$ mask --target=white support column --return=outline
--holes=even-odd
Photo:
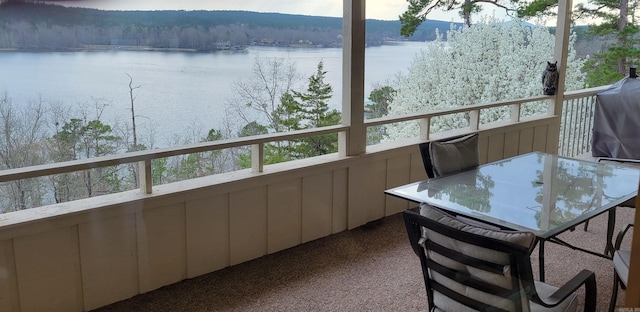
[[[255,173],[263,172],[264,160],[264,146],[263,142],[258,144],[253,144],[251,148],[251,156],[252,172]]]
[[[420,132],[420,139],[423,140],[429,140],[430,138],[430,125],[431,117],[427,117],[419,120]]]
[[[562,109],[565,89],[565,82],[567,66],[569,37],[570,29],[572,22],[571,18],[572,0],[559,0],[558,5],[557,25],[556,29],[554,58],[558,61],[558,69],[559,75],[558,82],[558,86],[555,97],[549,101],[548,114],[556,117],[554,122],[550,127],[548,131],[548,139],[547,152],[557,153],[558,149],[559,141]]]
[[[364,87],[365,53],[365,0],[343,0],[343,54],[342,95],[342,124],[350,126],[350,131],[339,133],[339,154],[343,156],[359,155],[366,151],[366,129],[364,125]]]
[[[138,161],[138,179],[140,187],[140,192],[147,194],[151,194],[153,185],[152,179],[152,175],[151,160]]]
[[[469,112],[469,118],[470,116],[469,125],[470,130],[475,131],[476,131],[479,129],[480,119],[480,110],[474,110]]]
[[[555,44],[554,57],[558,62],[558,70],[559,74],[558,87],[555,97],[555,104],[549,112],[550,115],[559,115],[562,111],[562,103],[565,89],[566,67],[568,56],[568,49],[570,29],[572,21],[571,18],[572,0],[559,0],[558,7],[557,24],[555,38]]]

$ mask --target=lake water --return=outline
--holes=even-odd
[[[306,90],[308,77],[315,73],[318,62],[322,59],[326,72],[325,82],[332,84],[334,93],[329,105],[337,109],[341,108],[342,49],[297,49],[262,47],[248,47],[244,53],[196,53],[129,51],[73,52],[30,53],[26,52],[0,52],[0,92],[6,91],[13,103],[18,105],[41,98],[45,101],[62,103],[66,106],[91,105],[94,99],[105,99],[109,104],[103,115],[108,123],[116,119],[125,122],[130,121],[129,75],[133,77],[133,86],[142,86],[134,91],[136,116],[140,127],[155,128],[155,147],[166,146],[175,134],[185,135],[184,131],[190,127],[206,129],[219,128],[223,120],[226,103],[234,96],[230,88],[231,82],[251,77],[253,64],[256,56],[263,58],[280,57],[292,60],[303,78],[300,90]],[[426,47],[426,43],[408,42],[399,44],[367,48],[365,53],[365,98],[372,91],[375,84],[383,84],[393,79],[398,72],[406,72],[415,55]]]

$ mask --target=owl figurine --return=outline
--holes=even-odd
[[[542,74],[543,94],[546,95],[555,95],[558,85],[558,78],[559,74],[557,70],[557,61],[552,63],[547,60],[547,65],[545,69]]]

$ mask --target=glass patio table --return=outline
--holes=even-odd
[[[506,229],[532,232],[536,235],[539,246],[540,279],[544,282],[544,242],[549,241],[602,257],[611,258],[613,232],[615,225],[615,207],[637,195],[640,178],[640,169],[608,163],[594,162],[570,158],[539,152],[533,152],[482,165],[474,169],[450,175],[409,184],[386,190],[385,193],[417,203],[424,202],[456,215],[460,215],[491,224]],[[609,212],[605,252],[601,253],[572,245],[560,239],[557,235],[607,211]]]

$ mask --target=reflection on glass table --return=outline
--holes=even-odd
[[[600,163],[561,157],[551,154],[534,152],[482,165],[470,170],[438,178],[413,183],[387,190],[385,193],[418,203],[425,202],[453,213],[485,222],[507,229],[531,231],[538,237],[540,253],[540,267],[541,279],[544,280],[543,256],[545,241],[551,241],[600,256],[609,257],[615,217],[612,212],[609,216],[609,227],[607,233],[607,245],[604,255],[570,245],[555,236],[617,206],[627,200],[636,196],[640,177],[640,170],[609,163]]]

